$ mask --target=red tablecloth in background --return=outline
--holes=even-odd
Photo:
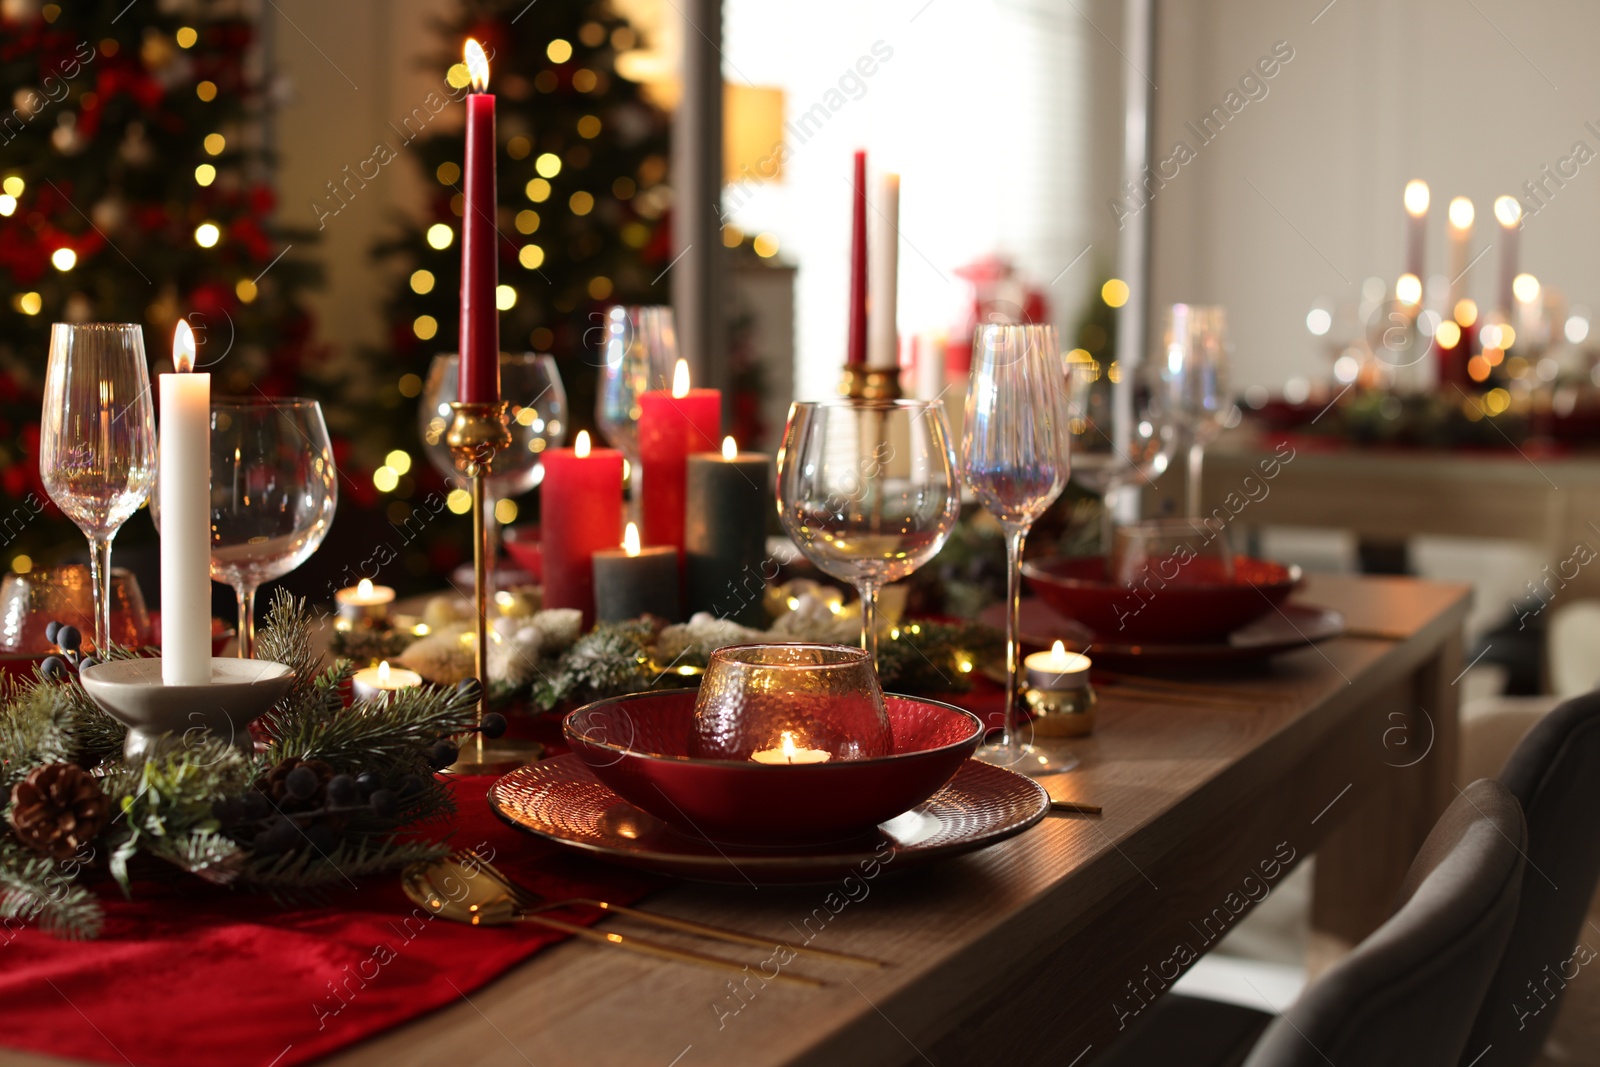
[[[310,1061],[459,999],[563,936],[528,924],[480,930],[429,917],[403,895],[396,875],[385,875],[329,897],[328,906],[283,910],[265,896],[210,887],[193,879],[139,886],[136,901],[108,900],[106,928],[97,942],[68,942],[14,924],[0,929],[0,1045],[66,1057],[145,1067],[285,1067]],[[632,873],[568,856],[499,822],[482,799],[493,778],[462,778],[454,784],[460,810],[451,842],[464,846],[487,844],[506,873],[553,896],[596,896],[621,902],[635,901],[657,882]],[[588,923],[598,915],[574,913],[561,917]]]

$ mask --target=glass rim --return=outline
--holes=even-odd
[[[210,405],[212,409],[225,408],[246,409],[270,407],[276,409],[299,409],[313,407],[320,409],[320,401],[312,398],[302,397],[253,397],[229,395],[216,395],[211,398]]]
[[[122,332],[135,331],[142,331],[142,323],[114,322],[53,322],[52,330],[59,329],[89,331]]]
[[[939,399],[919,399],[915,398],[879,399],[838,397],[819,400],[791,401],[792,409],[819,410],[852,409],[886,410],[901,409],[911,411],[921,411],[934,410],[942,406],[943,401]]]
[[[525,350],[521,352],[509,352],[502,350],[499,354],[499,358],[502,363],[522,361],[555,360],[553,354],[531,350]],[[432,361],[442,360],[459,362],[460,356],[459,352],[438,352],[432,357]]]
[[[722,646],[712,652],[705,671],[709,673],[712,664],[720,661],[747,667],[793,670],[827,670],[843,668],[857,668],[864,662],[871,663],[867,651],[857,646],[820,642],[748,642],[741,644]],[[739,654],[747,654],[755,651],[766,652],[777,649],[818,651],[841,656],[836,661],[823,663],[771,662],[739,658]]]

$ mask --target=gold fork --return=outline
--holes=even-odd
[[[769,949],[783,944],[796,954],[865,966],[884,967],[887,963],[875,959],[808,946],[793,946],[785,942],[633,908],[593,898],[574,898],[552,901],[518,883],[498,869],[488,858],[470,848],[455,850],[450,858],[464,867],[476,867],[500,884],[523,910],[530,913],[553,910],[572,905],[586,906],[628,917],[641,922],[721,941]]]

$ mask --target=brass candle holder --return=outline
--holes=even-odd
[[[1095,725],[1097,697],[1090,683],[1091,661],[1086,655],[1065,651],[1062,641],[1056,641],[1051,651],[1030,654],[1024,661],[1026,683],[1023,696],[1032,716],[1032,729],[1036,738],[1065,738],[1087,736]]]
[[[486,741],[481,729],[488,707],[490,692],[488,656],[490,606],[488,525],[486,484],[495,456],[511,444],[505,402],[451,402],[452,422],[445,438],[457,470],[471,480],[473,530],[475,646],[479,729],[470,748],[464,748],[448,772],[458,774],[479,774],[505,771],[539,758],[544,749],[536,743],[504,740]]]
[[[871,368],[856,366],[847,366],[843,369],[840,390],[841,396],[858,400],[897,400],[902,398],[899,368]]]

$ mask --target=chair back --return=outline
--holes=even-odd
[[[1246,1067],[1346,1067],[1457,1067],[1475,1016],[1516,920],[1526,844],[1525,821],[1514,797],[1499,782],[1483,778],[1464,789],[1434,827],[1408,872],[1393,916],[1303,993],[1288,1011],[1274,1020],[1246,1060]]]
[[[1600,934],[1584,924],[1600,878],[1600,691],[1564,701],[1533,726],[1508,759],[1498,779],[1522,805],[1528,828],[1527,868],[1524,872],[1517,919],[1508,945],[1479,1010],[1463,1063],[1479,1049],[1491,1048],[1477,1067],[1525,1067],[1535,1061],[1555,1019],[1565,985],[1590,965],[1600,968]]]

